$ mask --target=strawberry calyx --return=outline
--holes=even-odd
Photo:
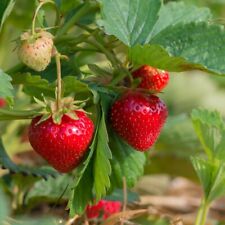
[[[29,30],[25,32],[20,35],[20,40],[23,41],[27,41],[29,43],[33,43],[38,39],[42,37],[46,37],[47,38],[52,39],[55,37],[49,32],[48,32],[41,28],[36,28],[36,31],[33,35],[31,31],[32,30]]]
[[[44,96],[42,101],[34,97],[35,102],[43,108],[41,112],[42,116],[40,120],[38,121],[37,125],[45,121],[51,117],[52,117],[54,123],[57,124],[61,124],[62,118],[65,114],[66,115],[72,119],[74,120],[78,120],[79,118],[76,113],[76,111],[81,111],[87,113],[85,114],[90,114],[83,109],[83,108],[85,105],[87,100],[74,100],[74,98],[72,97],[67,97],[60,99],[59,108],[57,105],[56,101],[53,99],[46,99]]]

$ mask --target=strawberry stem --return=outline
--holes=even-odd
[[[55,59],[56,59],[57,75],[57,81],[56,96],[56,110],[58,111],[60,109],[60,105],[62,92],[62,88],[61,73],[61,65],[60,58],[61,60],[61,55],[56,49]]]
[[[42,6],[43,6],[48,3],[54,4],[55,5],[54,1],[50,0],[44,0],[46,1],[41,1],[39,5],[37,7],[34,14],[32,22],[32,35],[34,36],[36,34],[35,30],[36,20],[38,13]]]

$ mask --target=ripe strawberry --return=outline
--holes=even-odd
[[[31,124],[29,128],[29,140],[34,150],[38,153],[45,159],[57,170],[61,172],[69,172],[79,164],[83,158],[88,149],[88,147],[91,141],[94,130],[94,125],[91,119],[83,112],[79,111],[74,111],[79,119],[75,120],[66,115],[63,115],[62,120],[60,124],[55,124],[52,119],[52,117],[38,124],[37,124],[41,117],[41,115],[33,119]]]
[[[29,67],[36,71],[43,71],[49,64],[51,60],[53,47],[54,46],[53,41],[53,37],[49,32],[43,31],[42,31],[37,32],[34,37],[30,32],[25,32],[25,33],[21,35],[21,44],[19,48],[18,54],[21,61]]]
[[[161,71],[161,72],[157,69],[147,65],[143,65],[132,73],[134,78],[141,78],[141,81],[138,87],[141,88],[147,89],[151,91],[158,92],[162,91],[168,83],[169,81],[169,73],[165,71]]]
[[[111,122],[114,129],[125,141],[136,149],[140,151],[146,151],[154,144],[158,137],[161,129],[165,122],[168,114],[166,105],[157,96],[153,95],[145,95],[141,93],[135,92],[128,92],[119,99],[114,103],[111,109]]]
[[[6,102],[5,99],[1,98],[0,99],[0,108],[2,108],[6,106]]]
[[[104,219],[106,219],[110,216],[116,213],[120,212],[122,204],[118,201],[114,201],[100,200],[98,203],[92,206],[87,206],[86,210],[87,218],[90,219],[95,219],[101,217]]]

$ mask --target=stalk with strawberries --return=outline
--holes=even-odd
[[[70,216],[81,223],[99,224],[104,221],[110,221],[114,216],[119,218],[126,210],[127,202],[126,195],[127,189],[132,188],[143,174],[145,165],[150,159],[150,154],[162,131],[169,115],[167,105],[161,98],[166,95],[166,88],[169,83],[171,72],[199,69],[216,74],[225,75],[225,70],[221,55],[225,53],[223,48],[225,32],[219,25],[208,24],[209,11],[197,7],[193,10],[182,3],[172,2],[164,4],[159,0],[127,0],[119,1],[109,0],[65,1],[39,0],[32,3],[33,9],[31,23],[17,37],[16,56],[18,60],[9,69],[0,70],[0,100],[0,120],[10,122],[15,120],[28,121],[28,139],[33,153],[37,153],[42,160],[42,165],[35,167],[15,164],[9,157],[3,143],[0,143],[0,164],[12,174],[35,178],[29,182],[27,191],[21,194],[23,200],[19,206],[29,202],[29,190],[39,185],[43,178],[48,181],[42,185],[47,185],[53,192],[59,189],[65,193]],[[123,189],[123,199],[106,200],[117,189]],[[5,9],[5,15],[1,21],[2,27],[15,6],[9,3]],[[47,184],[52,178],[54,185]],[[183,11],[178,16],[178,8]],[[192,12],[189,19],[187,12]],[[60,179],[64,181],[57,186]]]

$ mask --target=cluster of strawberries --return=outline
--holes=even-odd
[[[92,220],[97,218],[105,220],[106,219],[110,216],[121,211],[121,207],[122,205],[120,201],[114,201],[104,200],[100,200],[98,203],[92,206],[87,206],[86,210],[86,214],[88,219]]]
[[[91,119],[83,111],[75,111],[77,119],[73,119],[67,115],[63,115],[61,123],[59,124],[54,123],[52,117],[40,123],[41,115],[33,119],[29,131],[29,139],[33,148],[55,168],[61,172],[68,172],[75,168],[80,163],[84,156],[92,139],[94,129],[94,125]],[[153,145],[158,137],[167,117],[167,109],[165,104],[155,95],[137,90],[128,91],[113,103],[110,114],[110,119],[111,125],[117,134],[136,150],[141,151],[146,151]],[[167,72],[161,72],[149,66],[144,66],[133,72],[134,77],[139,77],[141,81],[138,87],[147,89],[151,91],[158,92],[164,88],[168,82],[169,76]]]
[[[149,149],[155,142],[159,135],[161,129],[164,124],[168,114],[166,104],[155,95],[140,91],[141,90],[136,89],[126,93],[119,99],[113,104],[111,111],[111,120],[112,126],[117,133],[125,140],[135,149],[141,151],[145,151]],[[169,80],[169,76],[168,72],[160,71],[155,68],[151,67],[147,65],[144,65],[132,73],[134,78],[139,78],[140,82],[138,88],[144,89],[150,92],[158,93],[167,85]]]
[[[109,117],[111,125],[115,132],[124,140],[136,150],[141,151],[146,151],[154,144],[167,117],[167,109],[165,104],[154,94],[150,94],[160,92],[167,84],[169,80],[169,76],[168,72],[161,71],[147,65],[145,65],[132,72],[133,78],[140,81],[138,87],[133,89],[125,93],[113,103],[111,109]],[[38,116],[33,119],[29,129],[29,140],[33,148],[57,170],[61,172],[69,172],[78,166],[87,151],[93,136],[94,130],[94,125],[92,121],[83,110],[74,106],[74,100],[70,102],[67,97],[60,101],[60,111],[55,110],[55,103],[50,105],[54,107],[51,112],[47,115]],[[45,69],[50,62],[54,49],[53,36],[48,32],[37,29],[34,35],[29,31],[21,35],[21,43],[19,49],[19,58],[29,67],[37,71],[41,71]],[[56,122],[54,116],[58,116],[62,112],[63,112],[60,118],[60,122]],[[0,103],[1,107],[5,105],[5,101],[1,98]]]
[[[161,99],[155,95],[162,91],[169,81],[169,76],[168,72],[162,71],[144,64],[138,69],[132,72],[133,79],[139,79],[139,84],[137,88],[131,89],[125,93],[113,103],[110,112],[109,119],[112,127],[118,135],[136,150],[141,151],[146,151],[154,144],[158,137],[167,117],[167,108]],[[60,172],[67,173],[77,167],[80,163],[88,149],[94,133],[94,123],[81,108],[75,109],[70,105],[74,102],[68,102],[68,98],[59,103],[64,107],[70,106],[65,109],[66,113],[62,115],[60,123],[56,123],[53,115],[59,112],[54,112],[46,117],[45,115],[35,117],[32,121],[29,130],[29,140],[34,150],[42,156],[51,165]],[[21,44],[19,48],[19,56],[23,63],[29,67],[37,71],[42,71],[47,67],[51,60],[54,49],[53,35],[45,31],[39,30],[35,35],[28,32],[24,33],[21,37]],[[86,212],[89,219],[101,217],[105,219],[112,214],[120,211],[122,203],[102,200],[95,205],[87,207]],[[6,103],[4,99],[0,99],[0,107],[4,107]]]

